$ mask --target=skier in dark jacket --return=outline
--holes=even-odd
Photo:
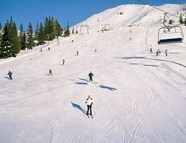
[[[90,72],[89,75],[89,81],[93,81],[93,78],[92,77],[94,76],[92,72]]]
[[[12,80],[12,74],[13,74],[10,70],[7,75],[8,75],[10,80]]]

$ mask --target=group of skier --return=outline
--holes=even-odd
[[[159,56],[157,55],[161,54],[161,52],[159,48],[156,52],[156,56]],[[168,57],[168,53],[167,49],[164,51],[166,57],[167,55]],[[152,48],[150,48],[150,53],[153,53]]]
[[[91,96],[89,94],[88,97],[85,102],[87,105],[87,110],[86,114],[89,118],[89,114],[93,119],[92,113],[92,110],[93,100]],[[93,80],[93,78],[94,74],[90,71],[89,75],[88,73],[89,78],[89,82],[92,82]],[[49,75],[52,75],[52,71],[53,70],[49,69]]]

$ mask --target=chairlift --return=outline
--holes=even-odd
[[[165,18],[168,13],[165,13],[164,18],[164,22],[163,20],[164,27],[160,28],[159,27],[158,34],[158,44],[173,43],[182,43],[182,42],[184,38],[184,36],[183,31],[181,27],[177,25],[173,26],[169,26],[164,23],[166,22]]]
[[[179,26],[174,26],[172,27],[163,27],[158,30],[158,44],[173,43],[182,43],[183,39],[184,39],[184,35],[181,27]]]

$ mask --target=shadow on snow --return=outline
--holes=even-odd
[[[86,79],[80,78],[78,79],[82,81],[74,82],[77,84],[83,85],[87,85],[88,84],[88,80]]]
[[[141,57],[117,57],[115,58],[127,59],[125,60],[136,59],[143,59],[141,60],[145,59],[148,60],[161,61],[170,63],[178,65],[183,67],[186,68],[186,65],[173,61],[162,59],[152,58],[148,58],[143,56]]]
[[[79,110],[83,113],[86,114],[86,111],[84,109],[83,110],[81,106],[72,102],[71,103],[73,107],[78,109]]]
[[[111,91],[113,91],[118,90],[116,88],[103,85],[99,85],[100,88],[107,89]]]

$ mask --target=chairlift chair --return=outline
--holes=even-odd
[[[158,44],[173,43],[181,43],[183,41],[184,37],[182,29],[180,26],[175,26],[171,27],[163,27],[158,30]]]

